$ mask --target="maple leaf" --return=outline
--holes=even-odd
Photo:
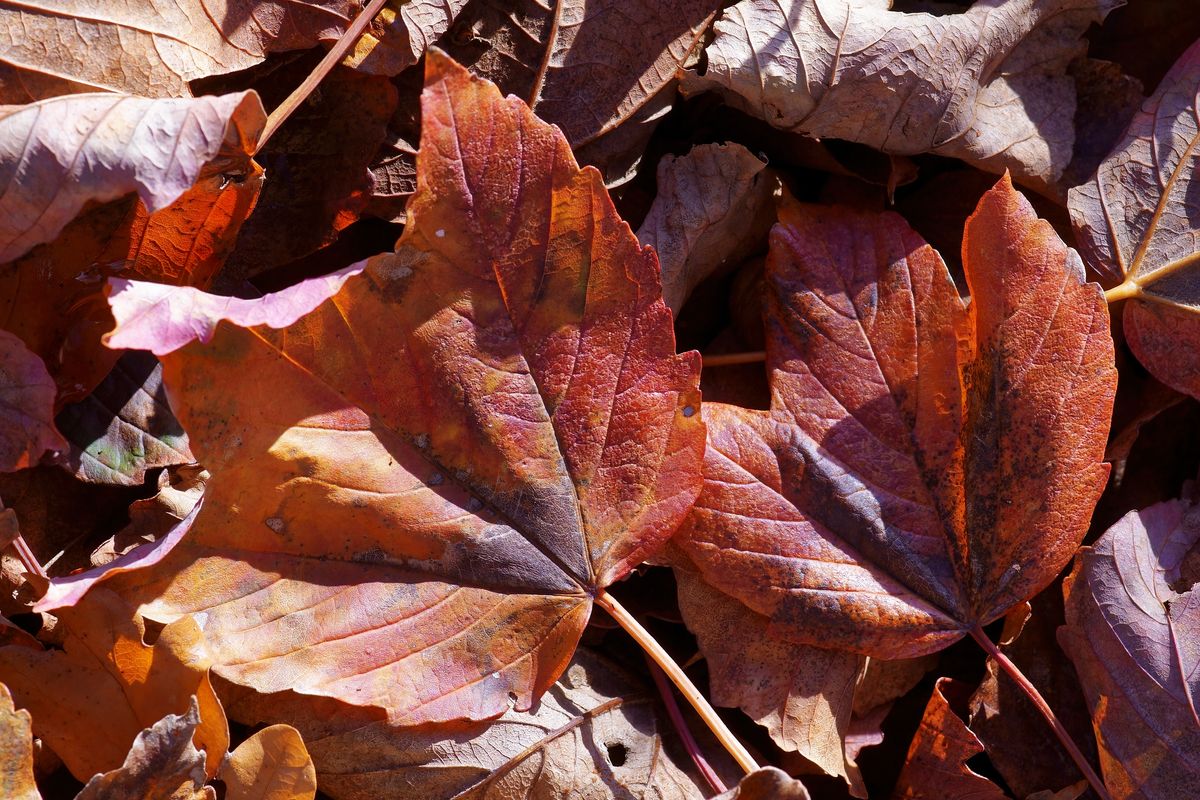
[[[1111,303],[1129,297],[1121,313],[1126,340],[1139,361],[1159,380],[1177,390],[1200,398],[1200,301],[1195,266],[1200,257],[1200,237],[1196,232],[1197,201],[1192,186],[1200,159],[1197,90],[1200,85],[1200,43],[1185,52],[1132,119],[1122,139],[1089,182],[1069,191],[1069,208],[1081,252],[1089,266],[1108,279],[1122,282],[1107,293]]]
[[[772,403],[769,413],[707,403],[708,444],[703,492],[676,540],[710,584],[769,618],[771,634],[793,641],[895,659],[932,652],[998,618],[1046,586],[1075,552],[1109,472],[1102,460],[1116,380],[1106,309],[1098,287],[1084,282],[1082,264],[1004,178],[983,199],[966,226],[964,262],[972,303],[962,302],[941,260],[898,216],[789,205],[772,234],[766,312]]]
[[[38,461],[44,452],[66,450],[67,444],[54,425],[53,415],[55,386],[41,359],[27,349],[20,339],[7,331],[0,330],[0,472],[7,472],[30,466]]]
[[[565,668],[591,610],[592,597],[658,549],[674,532],[699,490],[704,427],[699,413],[698,354],[676,355],[669,311],[661,300],[656,261],[617,216],[595,170],[578,168],[561,134],[441,54],[428,57],[419,186],[397,254],[373,260],[361,276],[354,268],[252,301],[211,297],[195,290],[117,281],[111,304],[118,322],[109,345],[150,348],[163,357],[165,384],[197,456],[213,474],[192,532],[156,566],[112,581],[158,618],[201,612],[219,674],[265,692],[285,688],[388,709],[394,723],[496,717],[511,706],[526,710]]]
[[[1122,517],[1091,546],[1082,548],[1065,585],[1067,625],[1059,630],[1059,640],[1074,664],[1091,710],[1105,783],[1115,798],[1179,798],[1191,795],[1200,774],[1200,682],[1200,592],[1195,564],[1200,525],[1194,499],[1167,501]]]
[[[946,697],[945,691],[965,689],[964,685],[947,678],[940,678],[935,686],[918,729],[910,745],[906,761],[892,796],[897,800],[939,799],[949,797],[977,800],[1006,800],[1007,796],[995,783],[971,770],[967,763],[973,757],[984,752],[984,748],[975,735],[955,713]]]
[[[1075,103],[1074,84],[1065,67],[1084,48],[1080,37],[1091,23],[1098,23],[1123,0],[979,0],[963,13],[940,15],[894,11],[876,0],[743,0],[725,11],[715,26],[716,36],[706,50],[707,68],[702,77],[692,76],[684,83],[687,92],[718,88],[729,101],[778,127],[815,136],[857,141],[888,153],[911,154],[931,152],[963,159],[990,172],[1012,171],[1020,180],[1052,185],[1071,160]]]

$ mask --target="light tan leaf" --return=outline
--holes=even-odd
[[[276,724],[259,731],[231,752],[222,765],[218,777],[226,786],[225,800],[313,800],[317,787],[315,769],[299,732],[289,725]]]
[[[24,710],[16,710],[8,688],[0,683],[0,796],[8,800],[42,800],[34,779],[33,762],[33,746],[30,714]]]
[[[448,30],[453,20],[467,4],[467,0],[391,0],[375,18],[342,63],[371,74],[394,76],[417,62],[431,45]]]
[[[189,189],[226,142],[248,143],[239,149],[250,153],[265,121],[265,113],[255,92],[246,92],[215,97],[157,100],[108,94],[89,94],[52,99],[24,106],[0,106],[0,264],[12,260],[37,245],[54,239],[89,202],[105,202],[135,191],[151,213],[168,206]]]
[[[741,0],[717,21],[715,40],[707,47],[707,72],[686,82],[684,91],[717,88],[739,106],[783,129],[859,142],[895,155],[931,152],[958,158],[995,173],[1010,169],[1018,180],[1051,185],[1071,161],[1074,134],[1075,86],[1065,66],[1085,48],[1080,37],[1090,23],[1101,21],[1122,0],[977,0],[965,13],[941,15],[892,11],[876,0]]]
[[[657,251],[662,271],[664,300],[676,316],[696,285],[723,267],[732,268],[759,249],[765,250],[765,237],[774,221],[773,192],[778,183],[762,162],[742,145],[732,144],[700,144],[682,157],[666,156],[658,165],[658,195],[637,234],[642,244],[653,246]]]
[[[738,786],[718,796],[713,800],[810,800],[810,796],[801,782],[789,776],[780,769],[768,766],[746,776]]]

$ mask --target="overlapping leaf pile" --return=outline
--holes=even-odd
[[[1192,190],[1200,149],[1200,14],[1185,0],[1096,0],[531,2],[374,0],[367,11],[346,2],[0,3],[0,566],[0,798],[741,798],[1193,798],[1200,775],[1200,525],[1196,503],[1200,429],[1200,204]]]

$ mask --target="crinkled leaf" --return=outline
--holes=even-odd
[[[43,800],[34,780],[33,741],[29,711],[15,709],[11,694],[7,688],[0,682],[0,795],[8,800]]]
[[[884,659],[937,651],[977,626],[998,618],[1045,587],[1069,560],[1082,538],[1109,471],[1103,459],[1116,379],[1106,308],[1098,286],[1085,283],[1079,259],[1005,179],[986,194],[965,228],[964,262],[972,303],[962,302],[941,259],[898,216],[816,207],[787,206],[773,234],[768,262],[767,351],[773,398],[770,412],[706,404],[709,435],[704,489],[677,540],[710,584],[771,619],[770,633],[795,642],[847,649]]]
[[[299,732],[290,725],[276,724],[260,730],[241,744],[227,756],[217,777],[226,785],[225,800],[312,800],[315,796],[317,785],[314,766]]]
[[[36,463],[46,451],[61,451],[67,449],[67,443],[55,427],[53,415],[56,387],[42,360],[28,349],[18,337],[0,329],[0,471],[7,472],[30,466]]]
[[[122,766],[103,774],[97,774],[88,781],[75,800],[217,800],[215,789],[206,786],[205,753],[196,749],[194,739],[200,724],[200,709],[194,696],[188,711],[180,715],[169,714],[138,734]]]
[[[1115,297],[1133,297],[1124,305],[1123,320],[1128,343],[1139,360],[1161,381],[1178,390],[1200,398],[1200,302],[1200,201],[1194,188],[1195,173],[1200,165],[1200,104],[1196,98],[1200,83],[1200,47],[1198,43],[1185,52],[1136,114],[1118,145],[1100,167],[1093,180],[1070,191],[1069,206],[1083,256],[1090,267],[1109,279],[1123,283],[1112,291]]]
[[[1090,547],[1083,548],[1065,585],[1067,625],[1059,631],[1060,641],[1075,665],[1091,711],[1105,782],[1115,798],[1175,799],[1191,796],[1200,778],[1200,719],[1196,697],[1200,697],[1200,590],[1186,581],[1180,570],[1200,542],[1200,517],[1193,501],[1175,499],[1123,516]]]
[[[396,75],[417,62],[429,47],[448,30],[453,20],[467,4],[467,0],[391,0],[375,18],[342,63],[364,72],[379,75]]]
[[[201,611],[219,674],[262,691],[295,690],[388,709],[394,723],[496,717],[511,706],[526,710],[566,666],[591,611],[591,595],[624,575],[669,539],[698,493],[704,429],[699,411],[698,354],[676,355],[670,313],[661,300],[656,261],[617,216],[595,170],[578,168],[561,133],[439,53],[429,56],[419,186],[397,254],[375,259],[363,275],[326,280],[323,303],[319,280],[250,302],[148,284],[120,284],[112,299],[118,326],[108,342],[163,353],[164,379],[199,460],[213,473],[196,525],[168,557],[144,573],[126,573],[115,583],[145,604],[146,613],[168,618]]]
[[[1052,185],[1071,160],[1074,135],[1075,87],[1066,65],[1084,50],[1081,34],[1123,0],[978,0],[965,12],[940,15],[894,11],[876,0],[743,0],[725,11],[715,25],[716,36],[706,50],[707,69],[702,78],[690,77],[686,89],[719,88],[732,101],[778,127],[815,136],[857,141],[888,153],[909,154],[931,152],[963,159],[992,173],[1010,170],[1020,180]]]
[[[664,300],[676,315],[696,285],[723,267],[731,269],[764,246],[766,235],[774,219],[773,194],[778,182],[766,169],[766,165],[743,146],[732,144],[700,144],[682,157],[666,156],[657,167],[658,193],[638,233],[639,241],[656,249],[662,270]]]
[[[209,682],[201,632],[194,620],[185,618],[165,627],[153,646],[144,645],[145,621],[132,615],[132,609],[108,590],[93,591],[86,601],[57,613],[68,630],[63,650],[38,650],[18,645],[0,646],[0,681],[9,686],[17,703],[33,713],[35,733],[55,751],[74,775],[82,781],[120,766],[139,732],[166,714],[187,708],[190,696],[199,695],[202,718],[196,732],[198,744],[209,752],[209,772],[214,775],[230,739],[224,714]]]

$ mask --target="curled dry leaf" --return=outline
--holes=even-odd
[[[226,678],[267,692],[285,689],[386,708],[396,724],[491,718],[511,708],[526,710],[566,667],[592,608],[592,597],[665,544],[699,492],[704,429],[699,410],[699,354],[676,355],[670,313],[661,300],[656,261],[618,217],[595,170],[578,168],[561,133],[439,53],[429,55],[419,185],[398,253],[373,260],[364,274],[310,282],[256,301],[236,301],[153,284],[119,284],[112,300],[118,323],[110,345],[147,348],[163,355],[165,382],[197,456],[213,474],[193,530],[162,562],[114,581],[157,619],[203,611],[217,671]]]
[[[6,331],[0,329],[0,473],[28,467],[36,463],[46,451],[61,451],[67,449],[67,443],[55,427],[54,413],[55,384],[41,359],[27,349],[21,339]]]
[[[317,787],[315,768],[299,732],[289,725],[275,724],[261,730],[246,740],[226,757],[217,776],[226,785],[225,800],[313,800]]]
[[[535,707],[527,711],[510,710],[493,722],[467,724],[456,727],[406,727],[391,725],[372,709],[350,708],[326,699],[287,693],[264,695],[244,690],[228,693],[230,716],[248,725],[282,719],[300,728],[317,769],[322,792],[338,800],[373,800],[381,796],[476,799],[503,797],[586,797],[592,800],[623,800],[629,797],[651,797],[663,800],[692,800],[703,796],[700,779],[685,772],[675,750],[667,747],[652,695],[624,670],[584,648],[576,653],[569,667]]]
[[[452,21],[467,4],[467,0],[394,0],[380,11],[342,63],[370,74],[394,76],[416,63],[423,55],[449,28]]]
[[[75,800],[217,800],[215,789],[206,786],[205,753],[197,750],[193,742],[202,721],[197,700],[193,696],[186,714],[169,714],[138,734],[121,766],[103,774],[97,774],[88,781]]]
[[[887,659],[931,653],[1001,616],[1048,585],[1078,547],[1109,472],[1103,457],[1116,380],[1106,307],[1098,287],[1084,282],[1082,264],[1004,178],[983,199],[966,226],[963,258],[972,304],[962,302],[941,258],[895,215],[788,205],[773,233],[767,271],[767,356],[773,402],[769,413],[706,403],[709,437],[703,492],[676,540],[712,585],[770,619],[769,633],[798,643],[835,647]]]
[[[732,144],[700,144],[682,157],[665,156],[657,167],[658,193],[637,235],[642,244],[654,247],[660,260],[664,300],[676,316],[696,285],[723,267],[731,269],[764,246],[767,233],[774,220],[774,192],[778,182],[766,165],[743,146]]]
[[[265,0],[172,0],[168,2],[104,4],[102,14],[82,0],[36,0],[32,2],[0,1],[0,37],[5,57],[0,66],[0,103],[24,103],[52,96],[102,90],[151,97],[185,97],[191,94],[187,83],[200,78],[242,70],[261,62],[268,53],[311,47],[321,40],[336,39],[360,7],[352,0]]]
[[[1200,160],[1200,104],[1196,98],[1200,83],[1200,42],[1186,51],[1133,118],[1117,147],[1100,166],[1093,180],[1070,191],[1069,206],[1081,251],[1089,266],[1105,277],[1122,283],[1109,292],[1110,299],[1132,298],[1123,307],[1124,334],[1132,351],[1156,378],[1175,389],[1200,398],[1200,271],[1200,234],[1196,233],[1200,207],[1194,187]]]
[[[152,647],[144,644],[145,624],[142,618],[132,616],[132,609],[110,591],[92,591],[86,601],[57,613],[67,629],[63,650],[40,650],[15,644],[0,647],[0,681],[9,686],[17,703],[33,713],[35,733],[56,752],[74,776],[82,781],[120,766],[139,732],[169,712],[185,709],[191,696],[199,696],[201,717],[196,733],[197,743],[208,752],[209,775],[214,775],[230,739],[225,716],[208,680],[202,633],[194,620],[187,617],[165,627]]]
[[[970,759],[984,751],[984,747],[968,727],[955,713],[945,695],[947,691],[967,688],[947,678],[939,678],[908,752],[907,759],[892,795],[895,800],[940,800],[951,797],[966,800],[1007,800],[1007,796],[996,784],[971,770],[966,764]]]
[[[878,0],[743,0],[725,11],[715,26],[716,36],[706,50],[707,69],[702,78],[689,77],[685,90],[718,89],[734,103],[783,129],[859,142],[889,153],[908,154],[931,152],[963,159],[992,173],[1010,170],[1019,180],[1052,185],[1071,160],[1074,135],[1075,86],[1065,67],[1086,49],[1080,35],[1123,0],[977,0],[966,12],[941,15],[892,11]]]
[[[780,769],[773,767],[764,767],[744,777],[738,786],[717,796],[714,800],[810,800],[810,795],[800,781],[790,777]]]
[[[33,741],[29,711],[15,709],[11,695],[7,687],[0,683],[0,796],[10,800],[43,800],[34,780]]]
[[[680,611],[689,629],[696,635],[698,645],[708,664],[711,701],[718,706],[739,707],[765,728],[780,749],[798,752],[827,773],[847,779],[855,796],[866,797],[866,790],[853,759],[847,759],[845,742],[850,722],[856,684],[867,659],[848,652],[791,643],[768,635],[769,619],[705,584],[694,568],[683,564],[681,556],[674,561]]]
[[[1200,777],[1200,645],[1200,592],[1195,571],[1184,568],[1200,546],[1200,514],[1193,500],[1174,500],[1126,515],[1077,556],[1075,568],[1065,583],[1067,625],[1058,632],[1061,643],[1075,665],[1091,710],[1105,783],[1115,798],[1144,798],[1148,800],[1180,800],[1193,796]]]
[[[124,354],[103,382],[86,398],[63,409],[55,419],[71,446],[62,461],[79,478],[93,482],[138,486],[142,484],[148,469],[194,462],[185,433],[171,411],[161,379],[161,364],[149,353],[135,351]]]
[[[0,184],[8,189],[0,196],[0,263],[11,261],[38,244],[52,241],[88,202],[105,202],[136,191],[150,213],[169,206],[194,184],[204,168],[221,152],[223,146],[236,142],[242,151],[251,152],[266,118],[257,94],[245,92],[215,97],[158,100],[108,94],[90,94],[55,98],[28,105],[0,107]]]

